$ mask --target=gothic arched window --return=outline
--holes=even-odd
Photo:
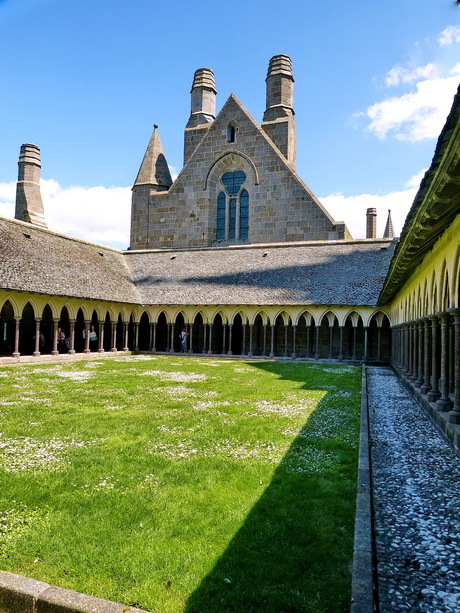
[[[247,190],[242,188],[247,176],[242,170],[224,173],[221,178],[221,182],[226,190],[218,193],[217,204],[217,240],[238,239],[247,239],[249,230],[249,194]]]
[[[235,125],[232,121],[228,126],[227,131],[227,141],[231,143],[234,143],[236,139],[236,129]]]

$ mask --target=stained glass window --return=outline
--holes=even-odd
[[[249,224],[249,195],[246,189],[241,190],[246,179],[246,175],[244,171],[239,170],[234,172],[229,171],[223,174],[221,178],[221,182],[225,188],[225,192],[221,191],[218,196],[217,203],[217,240],[234,239],[244,239],[248,238]]]
[[[244,239],[248,238],[249,222],[249,195],[247,190],[242,190],[240,197],[240,238]]]
[[[225,240],[225,229],[226,207],[226,198],[224,192],[220,192],[218,197],[217,210],[217,240]]]
[[[242,185],[246,179],[246,174],[242,171],[237,171],[233,172],[227,172],[223,175],[221,180],[224,185],[229,196],[234,196],[238,194]]]

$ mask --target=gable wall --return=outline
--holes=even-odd
[[[344,224],[337,224],[322,208],[313,195],[297,176],[294,170],[261,129],[232,96],[205,135],[169,191],[164,193],[141,194],[141,188],[135,186],[133,201],[131,249],[156,248],[183,248],[216,245],[217,195],[223,188],[219,178],[227,170],[244,170],[247,176],[245,187],[249,193],[249,240],[234,240],[219,244],[267,243],[291,241],[334,240],[349,237]],[[231,121],[237,125],[236,142],[227,142],[227,128]]]

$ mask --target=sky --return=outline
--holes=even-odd
[[[354,238],[365,238],[365,210],[371,206],[378,210],[377,233],[382,237],[389,209],[398,236],[421,180],[432,159],[436,144],[460,81],[460,6],[453,0],[401,0],[377,3],[366,0],[287,0],[283,2],[244,0],[221,1],[93,0],[0,0],[0,216],[13,217],[18,155],[22,143],[34,143],[41,149],[41,190],[49,229],[125,250],[129,243],[131,189],[155,124],[159,124],[159,133],[173,177],[181,170],[183,158],[183,131],[190,112],[190,89],[196,68],[211,67],[217,80],[217,112],[233,92],[259,124],[265,109],[265,80],[269,59],[278,53],[291,56],[294,75],[294,103],[297,134],[297,172],[337,222],[345,221]]]

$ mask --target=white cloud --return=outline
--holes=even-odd
[[[417,67],[413,69],[398,65],[392,68],[387,74],[385,78],[385,83],[388,87],[400,85],[402,83],[411,83],[423,79],[436,78],[436,67],[432,62],[424,66]]]
[[[12,182],[6,183],[0,183],[0,215],[4,217],[14,217],[15,209],[16,185],[16,181]]]
[[[438,43],[440,47],[447,46],[456,43],[460,43],[460,26],[448,26],[439,34],[438,39]]]
[[[458,84],[458,78],[456,77],[439,78],[417,82],[416,91],[397,97],[393,97],[375,104],[367,109],[367,115],[370,120],[368,130],[375,134],[381,141],[390,136],[402,141],[418,141],[428,138],[437,138],[444,124],[452,103]]]
[[[357,239],[366,237],[366,212],[368,208],[377,208],[377,237],[383,237],[385,227],[388,215],[388,210],[391,210],[391,215],[395,236],[399,236],[418,188],[418,183],[416,187],[398,192],[394,192],[380,196],[369,194],[365,194],[347,197],[340,193],[320,198],[321,203],[336,221],[344,221],[353,237]]]
[[[131,200],[131,187],[87,187],[75,186],[63,189],[56,180],[41,180],[41,191],[47,224],[50,229],[90,241],[110,245],[119,248],[126,248],[129,244]],[[10,183],[0,183],[0,215],[7,217],[14,217],[15,186],[16,182]]]
[[[406,180],[405,186],[408,188],[416,188],[418,189],[425,174],[427,170],[428,169],[424,169],[419,172],[411,177],[407,182]]]
[[[387,98],[371,106],[363,113],[357,113],[355,117],[365,116],[370,120],[366,129],[380,139],[393,138],[400,141],[415,142],[430,138],[437,138],[443,126],[451,107],[453,98],[459,83],[460,65],[457,54],[454,59],[451,53],[442,53],[438,49],[436,60],[418,66],[412,61],[405,65],[397,64],[387,72],[384,78],[385,87],[403,86],[407,91],[401,95]],[[438,36],[436,40],[438,48],[460,43],[460,26],[448,26]],[[433,51],[426,40],[424,49],[420,43],[417,47],[418,51],[429,51],[432,55]]]

